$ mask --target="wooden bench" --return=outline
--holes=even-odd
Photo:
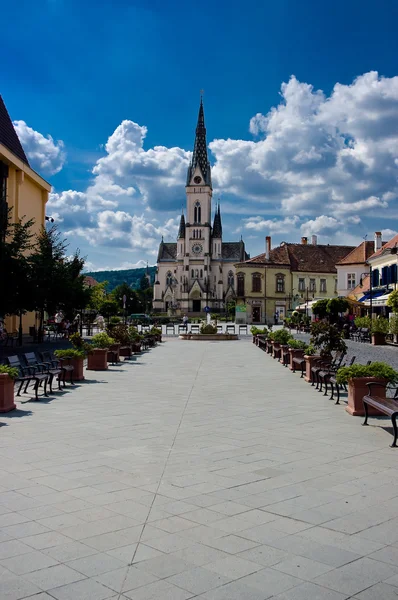
[[[58,384],[58,389],[61,390],[62,388],[61,384],[63,377],[63,373],[62,369],[53,366],[49,363],[38,362],[36,356],[34,352],[30,352],[23,355],[26,367],[34,369],[39,373],[44,373],[48,375],[48,380],[50,389],[50,393],[54,393],[53,392],[52,384],[55,377]]]
[[[396,399],[398,395],[398,387],[396,390],[393,398],[374,396],[372,394],[372,385],[380,385],[376,382],[369,382],[367,385],[369,390],[369,394],[363,397],[363,402],[365,413],[365,419],[363,425],[364,426],[368,425],[368,419],[369,415],[368,406],[372,406],[384,414],[390,417],[391,419],[394,435],[394,440],[390,447],[397,447],[398,429],[397,425],[398,409],[398,400]]]
[[[61,365],[61,361],[52,356],[50,351],[38,352],[43,364],[48,364],[50,368],[55,369],[61,369],[63,373],[62,381],[65,388],[66,384],[66,378],[68,372],[69,374],[69,380],[72,386],[74,383],[73,378],[74,366],[71,364],[66,362],[66,359]]]
[[[293,369],[292,369],[294,373],[297,369],[301,369],[301,378],[303,378],[305,373],[306,367],[306,362],[304,358],[305,357],[294,357],[292,360]]]
[[[337,366],[333,366],[328,369],[320,371],[318,374],[318,378],[320,382],[320,386],[319,391],[323,391],[322,390],[325,385],[324,396],[328,396],[328,385],[333,377],[333,385],[337,385],[336,381],[336,377],[337,371],[340,366],[352,366],[357,358],[354,355],[349,362],[345,361],[343,365]],[[333,397],[333,386],[332,391],[331,400]]]
[[[25,367],[22,365],[18,356],[15,355],[7,357],[7,361],[9,366],[17,368],[19,373],[18,377],[14,380],[21,383],[17,392],[17,396],[21,396],[22,387],[25,385],[24,393],[26,393],[29,385],[31,381],[34,381],[35,400],[39,400],[38,391],[39,386],[43,384],[43,388],[44,396],[48,397],[47,390],[47,383],[49,379],[49,375],[46,373],[38,373],[36,369],[32,367]]]
[[[329,384],[330,382],[331,388],[331,394],[330,399],[334,399],[334,394],[336,390],[337,398],[336,403],[334,404],[339,405],[340,401],[340,388],[342,385],[345,389],[345,391],[347,391],[346,384],[341,384],[337,383],[337,372],[333,374],[332,374],[328,381]],[[371,360],[367,361],[366,366],[370,365],[372,361]]]
[[[290,363],[290,357],[289,346],[287,345],[282,345],[281,348],[281,355],[280,362],[286,367],[288,367]]]

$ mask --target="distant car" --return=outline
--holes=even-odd
[[[143,313],[141,314],[131,314],[129,318],[132,321],[149,321],[150,319],[149,315]]]

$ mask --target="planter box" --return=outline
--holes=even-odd
[[[87,370],[108,370],[108,364],[107,359],[108,349],[94,348],[90,354],[88,355],[88,359]]]
[[[120,362],[120,350],[121,344],[112,344],[109,349],[107,357],[107,361],[116,363]]]
[[[119,355],[124,357],[129,358],[132,356],[132,350],[131,346],[122,346],[119,351]]]
[[[371,336],[372,341],[372,345],[386,345],[386,334],[382,333],[372,333]]]
[[[73,381],[80,381],[84,380],[84,375],[83,371],[84,365],[84,358],[65,358],[60,360],[60,368],[64,365],[70,365],[74,367],[73,373],[72,375]]]
[[[294,371],[296,370],[296,366],[293,362],[294,357],[295,358],[303,358],[304,356],[304,350],[292,348],[289,349],[290,357],[290,362],[289,366],[290,370]]]
[[[5,413],[16,409],[16,406],[14,402],[14,380],[6,373],[0,373],[0,413]]]
[[[380,386],[372,386],[372,394],[385,397],[387,381],[383,379],[377,379],[373,377],[360,377],[351,379],[348,383],[348,404],[345,411],[354,416],[364,416],[365,414],[362,400],[363,396],[368,395],[369,390],[366,384],[372,381],[378,382]],[[382,414],[378,410],[371,406],[368,406],[369,415],[378,416]]]
[[[312,381],[311,376],[311,370],[314,365],[315,362],[320,360],[322,356],[318,355],[304,355],[306,362],[305,381],[309,383],[313,382]]]

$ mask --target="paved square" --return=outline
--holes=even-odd
[[[390,436],[381,426],[361,428],[361,419],[352,417],[245,339],[238,342],[187,342],[168,338],[164,343],[130,362],[111,367],[107,372],[86,372],[87,381],[41,402],[18,401],[18,411],[1,415],[0,522],[0,599],[51,598],[81,600],[123,599],[140,600],[223,600],[290,600],[398,599],[398,482],[396,476],[397,452],[389,448]]]

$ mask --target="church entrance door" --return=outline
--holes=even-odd
[[[193,300],[192,303],[192,308],[193,312],[201,312],[201,301],[199,300]]]
[[[261,307],[257,306],[253,306],[252,311],[252,322],[255,323],[259,323],[261,320]]]

